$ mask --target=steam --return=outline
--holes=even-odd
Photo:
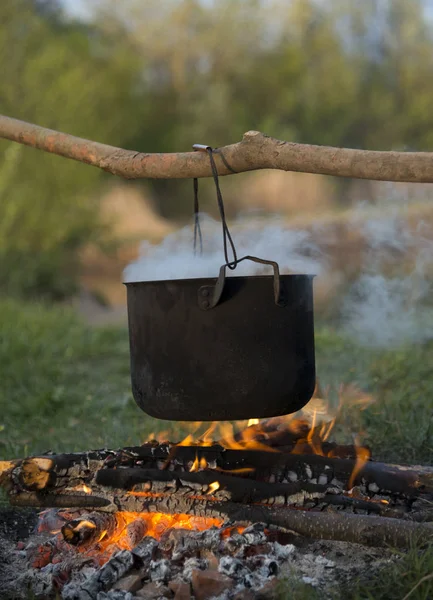
[[[127,266],[124,272],[124,282],[128,282],[217,277],[221,265],[225,263],[222,238],[221,224],[205,214],[200,216],[203,241],[203,253],[194,255],[193,246],[193,232],[190,226],[168,235],[158,247],[145,242],[141,245],[139,259]],[[288,230],[280,220],[267,220],[265,224],[261,222],[237,222],[231,229],[235,244],[238,258],[249,255],[278,262],[282,274],[296,273],[317,274],[323,272],[323,257],[318,245],[313,240],[310,233],[303,231]],[[245,261],[227,275],[235,276],[270,274],[271,268],[249,261]],[[229,260],[233,259],[229,248]]]
[[[366,346],[383,347],[433,338],[433,312],[429,304],[432,290],[433,272],[433,244],[430,224],[418,220],[414,225],[401,204],[396,210],[377,211],[361,206],[345,224],[348,232],[358,235],[361,241],[357,256],[359,263],[351,272],[350,258],[345,259],[338,227],[319,222],[308,230],[292,230],[284,219],[242,219],[234,223],[231,229],[239,258],[248,255],[278,261],[282,274],[302,273],[319,275],[315,282],[330,280],[337,272],[340,281],[346,282],[337,291],[341,296],[339,316],[346,332]],[[208,216],[200,215],[203,238],[203,255],[193,255],[193,228],[187,227],[168,235],[159,246],[144,242],[137,260],[126,267],[123,281],[128,282],[217,277],[220,266],[225,262],[222,246],[221,224]],[[271,268],[246,261],[227,275],[236,276],[271,274]]]
[[[427,225],[421,221],[411,229],[408,223],[407,215],[396,210],[380,218],[363,218],[362,206],[353,218],[353,227],[359,230],[364,236],[365,248],[362,258],[362,271],[359,277],[353,284],[344,300],[342,312],[346,330],[364,345],[375,347],[388,347],[408,342],[423,341],[433,337],[433,314],[428,302],[432,291],[433,243],[427,236]]]

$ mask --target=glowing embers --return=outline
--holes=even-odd
[[[183,514],[145,513],[122,511],[115,513],[94,512],[90,513],[49,510],[41,513],[37,532],[51,532],[55,538],[57,547],[63,551],[65,543],[76,548],[79,552],[96,558],[99,564],[103,564],[113,553],[119,550],[132,550],[145,536],[150,536],[158,540],[169,530],[178,529],[193,531],[204,531],[214,527],[221,528],[224,520],[214,517],[205,517]],[[215,482],[215,490],[219,484]]]

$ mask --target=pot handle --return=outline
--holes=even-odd
[[[225,283],[226,271],[227,267],[234,269],[238,263],[244,260],[250,260],[257,263],[269,265],[273,267],[274,275],[274,300],[276,305],[282,307],[287,306],[283,294],[280,279],[280,275],[279,266],[277,262],[248,255],[231,263],[226,263],[220,267],[219,275],[215,286],[210,285],[200,287],[198,293],[198,299],[199,307],[204,310],[209,310],[217,306],[220,301],[223,291]]]

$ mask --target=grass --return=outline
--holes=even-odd
[[[74,451],[97,447],[115,447],[142,442],[153,428],[162,428],[160,424],[140,411],[133,400],[130,392],[128,341],[127,331],[115,329],[92,329],[82,325],[71,311],[62,308],[48,309],[41,305],[27,305],[9,301],[0,301],[0,397],[2,409],[0,415],[0,453],[3,458],[25,455],[49,450],[62,451]]]
[[[86,326],[68,309],[0,300],[0,460],[52,450],[56,452],[139,444],[153,431],[168,430],[168,438],[179,439],[182,433],[179,423],[161,422],[147,416],[136,406],[130,391],[128,338],[126,330],[113,328],[92,329]],[[350,441],[352,433],[363,432],[363,439],[372,447],[375,458],[410,463],[433,463],[433,423],[432,419],[433,377],[433,342],[383,351],[362,348],[333,329],[318,326],[316,338],[317,369],[322,384],[354,383],[373,396],[375,401],[368,409],[361,411],[356,405],[345,407],[331,437],[339,442]],[[344,598],[358,600],[403,598],[421,579],[433,572],[433,548],[421,551],[415,547],[376,579],[360,583],[344,594]],[[315,593],[299,581],[295,586],[281,586],[281,598],[313,598]],[[424,600],[433,597],[432,581],[424,580],[409,598],[413,600]]]
[[[82,324],[70,310],[63,308],[49,308],[39,304],[25,304],[3,299],[0,303],[0,397],[2,409],[0,415],[0,452],[3,459],[49,450],[72,451],[104,446],[113,447],[141,443],[152,432],[167,430],[174,440],[183,434],[179,424],[150,418],[136,406],[130,391],[128,338],[126,330],[117,328],[91,328]],[[354,383],[374,396],[375,402],[366,410],[360,411],[357,405],[344,409],[332,437],[342,442],[349,441],[354,433],[363,432],[363,440],[370,445],[376,458],[406,462],[433,463],[433,418],[431,409],[433,394],[433,342],[385,351],[364,349],[329,328],[319,327],[316,336],[317,369],[321,382],[336,387],[341,383]]]
[[[351,599],[355,600],[403,600],[407,598],[411,600],[430,600],[433,596],[433,544],[426,549],[421,549],[415,545],[407,553],[398,555],[400,560],[393,562],[388,569],[383,570],[369,581],[358,582],[357,587]]]

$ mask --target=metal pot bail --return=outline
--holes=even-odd
[[[232,173],[237,173],[230,166],[221,152],[209,146],[198,144],[194,144],[193,150],[207,152],[210,162],[213,177],[216,189],[217,201],[222,225],[223,235],[223,244],[225,263],[220,268],[218,278],[215,286],[201,286],[198,292],[198,303],[200,308],[204,310],[208,310],[216,307],[220,301],[223,293],[226,276],[226,269],[235,270],[238,264],[244,260],[250,260],[257,263],[263,264],[267,264],[273,267],[274,275],[274,300],[276,305],[282,307],[286,305],[280,278],[279,264],[274,261],[259,258],[248,255],[238,259],[235,245],[227,224],[223,199],[219,183],[218,171],[215,162],[213,154],[218,152],[224,164]],[[200,227],[199,216],[198,179],[194,178],[193,182],[194,196],[194,254],[196,254],[197,248],[197,240],[199,240],[200,254],[203,252],[202,235]],[[233,259],[229,261],[228,250],[228,245],[230,245]]]

